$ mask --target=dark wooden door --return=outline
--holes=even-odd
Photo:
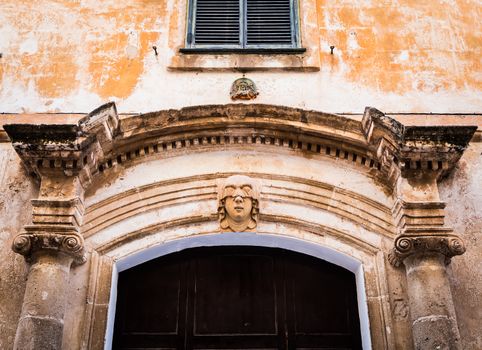
[[[274,248],[234,247],[217,247],[192,249],[162,257],[120,273],[119,277],[113,349],[361,349],[354,274],[332,264],[304,255]]]

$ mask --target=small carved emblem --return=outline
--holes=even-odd
[[[255,181],[247,176],[235,175],[226,179],[219,193],[220,194],[218,210],[221,229],[229,229],[235,232],[241,232],[255,229],[257,225],[259,206],[258,198],[259,194]]]
[[[252,80],[244,77],[238,79],[233,82],[230,93],[232,99],[235,100],[239,99],[242,100],[248,100],[255,99],[259,93],[257,90],[256,86]]]
[[[393,303],[393,312],[392,312],[396,321],[402,321],[407,319],[409,314],[409,311],[408,306],[404,299],[395,299]]]

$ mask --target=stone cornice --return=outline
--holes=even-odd
[[[477,126],[406,126],[376,109],[367,107],[361,121],[333,114],[277,106],[254,104],[239,104],[200,106],[128,116],[120,120],[114,103],[107,103],[73,124],[61,125],[12,124],[3,126],[13,145],[29,172],[41,179],[76,178],[85,190],[95,176],[99,176],[120,164],[141,161],[146,157],[157,157],[203,151],[209,149],[236,147],[252,149],[280,147],[284,150],[336,158],[360,167],[391,190],[395,189],[400,176],[408,178],[428,174],[432,179],[439,178],[451,171],[467,147],[476,130]],[[43,198],[33,202],[33,224],[15,239],[13,250],[28,256],[37,250],[56,250],[73,255],[77,261],[82,261],[83,243],[78,231],[83,215],[82,194],[77,198],[50,197],[49,193],[43,193]],[[437,251],[449,257],[463,253],[463,244],[459,238],[443,227],[443,205],[439,203],[403,203],[394,214],[401,234],[396,241],[391,260],[396,263],[409,255],[426,251]]]
[[[367,107],[362,122],[363,130],[370,147],[378,156],[383,167],[387,169],[391,176],[397,176],[399,171],[403,177],[417,176],[421,173],[430,172],[439,177],[447,174],[452,170],[464,152],[478,127],[476,126],[405,126],[374,108]]]
[[[79,121],[77,125],[47,124],[36,125],[30,124],[8,124],[4,126],[14,148],[21,158],[25,166],[29,172],[39,178],[57,176],[78,176],[84,188],[90,183],[93,169],[97,168],[99,162],[103,160],[105,153],[110,152],[112,147],[112,141],[118,131],[119,121],[114,103],[109,103],[100,107]]]
[[[113,102],[98,108],[74,125],[47,125],[13,124],[4,126],[15,148],[29,171],[38,176],[53,174],[71,176],[78,175],[84,187],[88,186],[93,176],[117,165],[166,151],[173,152],[183,149],[201,147],[226,147],[232,145],[246,144],[250,147],[277,146],[314,153],[351,161],[368,168],[381,181],[393,189],[400,174],[407,177],[423,172],[432,172],[439,176],[444,175],[450,171],[461,156],[477,128],[476,126],[405,126],[374,108],[367,107],[362,122],[333,114],[278,106],[254,104],[240,104],[200,106],[128,116],[120,120]]]

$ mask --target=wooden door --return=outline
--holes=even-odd
[[[351,272],[318,259],[280,249],[247,247],[215,247],[190,249],[154,260],[120,273],[119,277],[113,349],[361,349],[361,343],[356,299],[355,278]]]

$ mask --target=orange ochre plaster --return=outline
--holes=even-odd
[[[0,62],[0,83],[8,81],[24,88],[34,88],[43,98],[58,98],[81,90],[98,95],[102,99],[129,97],[142,79],[148,57],[153,54],[152,45],[164,44],[158,50],[176,50],[183,41],[179,36],[179,24],[185,17],[185,2],[172,0],[78,1],[48,1],[4,0],[0,6],[3,32],[8,34],[5,39],[8,44]],[[316,0],[317,21],[319,29],[319,42],[335,46],[334,56],[324,46],[319,51],[322,71],[340,75],[347,81],[386,93],[435,92],[442,90],[481,89],[481,56],[482,38],[479,19],[482,13],[481,1],[454,0],[450,2],[405,0],[399,1],[378,1]]]

